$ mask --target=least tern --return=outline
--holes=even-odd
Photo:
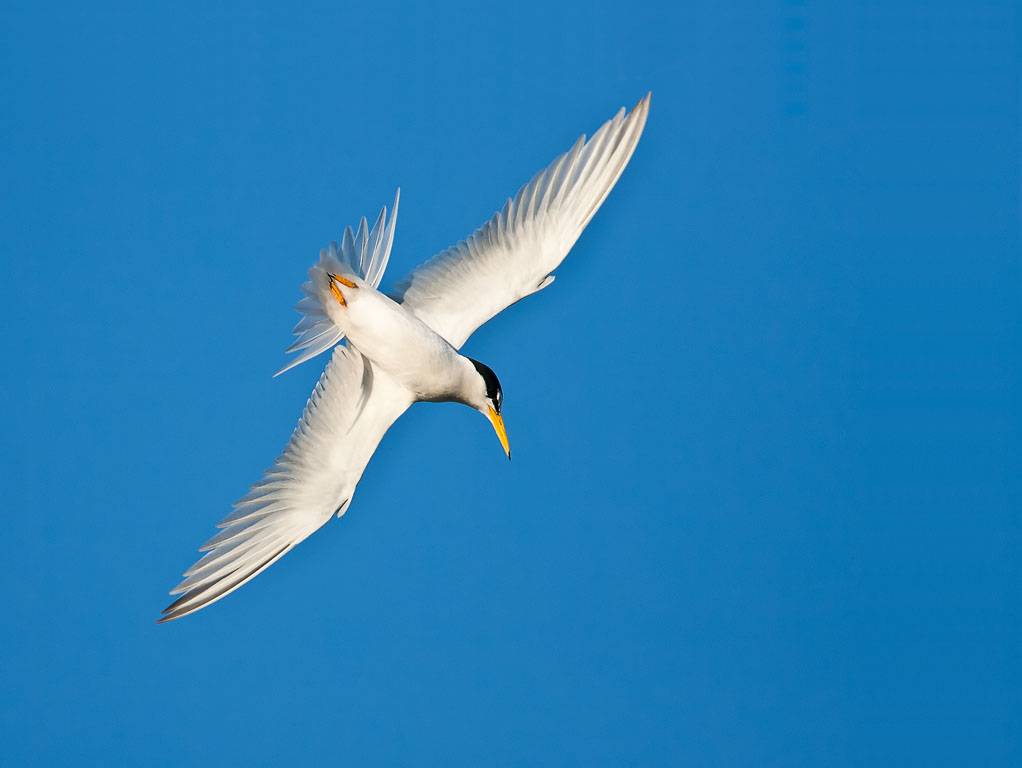
[[[498,378],[489,367],[457,352],[478,327],[514,303],[552,284],[557,268],[622,174],[642,134],[651,101],[649,93],[627,114],[623,108],[587,141],[585,135],[526,184],[477,232],[416,268],[386,295],[378,290],[393,244],[399,190],[389,220],[385,206],[370,231],[364,217],[356,232],[346,228],[341,243],[322,251],[302,289],[306,297],[295,306],[304,316],[292,331],[298,338],[287,351],[297,355],[280,373],[332,348],[332,355],[284,451],[217,526],[222,530],[199,549],[205,553],[170,593],[181,596],[163,611],[162,623],[179,618],[219,600],[266,569],[329,520],[346,512],[366,465],[389,427],[414,402],[456,401],[476,409],[490,421],[509,459],[510,450],[501,412],[503,396]]]

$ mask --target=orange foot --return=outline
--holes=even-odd
[[[358,286],[353,282],[345,278],[332,273],[328,273],[330,280],[330,290],[334,296],[341,305],[346,307],[347,304],[336,283],[340,283],[350,288],[357,289]]]

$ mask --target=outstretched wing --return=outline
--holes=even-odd
[[[583,135],[568,152],[562,155],[518,191],[492,219],[465,240],[427,261],[397,284],[392,295],[458,349],[480,325],[519,300],[549,285],[554,279],[552,275],[615,184],[634,151],[646,121],[651,97],[647,94],[626,117],[624,109],[602,126],[587,143]]]
[[[387,430],[412,402],[411,394],[384,372],[376,368],[354,348],[337,346],[332,358],[310,398],[299,423],[280,457],[235,505],[235,510],[217,525],[222,530],[199,549],[207,553],[191,567],[171,594],[184,594],[164,611],[163,622],[185,616],[227,595],[271,565],[328,521],[334,512],[339,516],[346,510],[367,463]]]
[[[320,263],[309,270],[310,280],[301,286],[305,297],[294,306],[304,316],[291,331],[298,338],[285,352],[296,353],[296,357],[274,375],[274,377],[335,346],[344,338],[344,334],[328,317],[320,304],[313,274],[318,266],[327,272],[342,273],[352,271],[376,289],[382,279],[392,248],[400,194],[400,188],[396,194],[391,217],[387,220],[387,209],[384,205],[370,233],[364,216],[356,233],[349,227],[345,229],[340,247],[336,242],[331,242],[329,249],[320,250]]]

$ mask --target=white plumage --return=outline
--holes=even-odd
[[[392,244],[400,194],[398,189],[389,223],[387,219],[387,208],[383,207],[371,233],[367,233],[367,220],[362,218],[357,233],[353,233],[350,227],[345,230],[340,248],[336,242],[331,242],[329,250],[321,250],[319,268],[341,272],[346,264],[348,270],[359,275],[374,288],[379,286],[388,261]],[[327,318],[323,307],[314,294],[313,281],[317,267],[310,268],[310,281],[302,285],[306,298],[297,303],[296,309],[304,315],[291,333],[299,337],[285,352],[299,352],[276,376],[339,344],[344,337],[344,332]]]
[[[457,352],[474,330],[510,305],[554,282],[552,275],[615,184],[634,151],[646,121],[650,99],[648,95],[627,115],[623,109],[587,142],[583,135],[570,149],[537,174],[478,231],[408,274],[387,296],[377,291],[392,248],[399,197],[388,220],[385,206],[370,232],[364,218],[355,232],[346,228],[341,243],[323,251],[302,289],[306,296],[296,307],[304,316],[292,331],[298,338],[287,351],[297,354],[280,373],[332,348],[333,353],[285,450],[218,525],[222,530],[199,550],[207,553],[185,573],[185,579],[170,593],[182,595],[164,611],[163,621],[178,618],[216,601],[254,577],[336,515],[345,513],[366,465],[391,424],[414,402],[448,400],[466,403],[488,417],[509,454],[500,410],[502,394],[493,371]]]

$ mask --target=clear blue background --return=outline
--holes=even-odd
[[[624,2],[275,6],[202,2],[171,9],[103,5],[7,7],[0,30],[0,94],[3,532],[0,731],[4,764],[693,765],[1020,765],[1022,720],[1020,645],[1019,18],[1014,2],[705,2]],[[647,131],[625,175],[561,269],[555,287],[518,305],[473,337],[465,352],[492,364],[502,381],[515,461],[509,465],[487,423],[460,405],[417,405],[393,428],[370,465],[351,509],[253,582],[208,610],[163,627],[153,623],[194,550],[285,443],[324,361],[271,380],[290,338],[299,286],[320,247],[403,190],[388,282],[473,230],[541,166],[649,89],[654,93]]]

